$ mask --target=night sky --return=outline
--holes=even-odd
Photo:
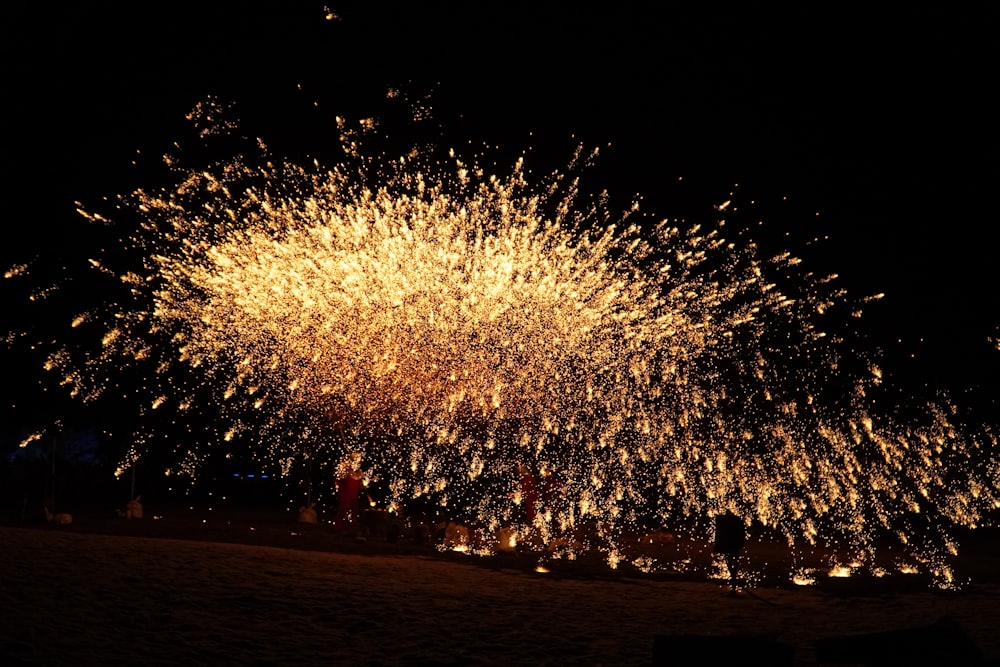
[[[495,143],[515,155],[530,146],[545,170],[564,165],[577,142],[602,147],[601,184],[622,201],[640,193],[644,209],[661,217],[714,222],[721,201],[756,202],[752,213],[765,223],[753,238],[816,262],[819,272],[834,271],[854,296],[885,292],[886,298],[867,312],[859,328],[889,351],[906,381],[991,398],[999,393],[1000,353],[990,341],[1000,330],[994,245],[997,171],[994,90],[998,11],[988,2],[883,10],[851,9],[841,3],[792,8],[693,9],[677,3],[449,3],[330,3],[304,2],[99,2],[45,3],[18,0],[5,6],[2,44],[5,100],[4,267],[37,257],[71,268],[80,263],[81,238],[90,232],[74,209],[133,189],[184,128],[184,115],[208,94],[236,104],[236,113],[280,154],[332,155],[333,117],[378,114],[389,86],[433,108],[442,143]],[[23,290],[3,284],[5,328],[21,329]],[[33,360],[8,360],[8,395],[32,383]],[[812,237],[828,237],[820,247],[805,244]]]

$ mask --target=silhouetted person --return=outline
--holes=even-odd
[[[537,479],[534,473],[530,467],[526,465],[519,465],[518,470],[521,477],[521,494],[522,502],[524,507],[523,512],[524,519],[529,526],[533,524],[535,517],[539,499]]]
[[[540,487],[539,491],[542,506],[557,516],[565,510],[565,482],[558,476],[547,469],[542,471]]]
[[[360,510],[358,502],[364,474],[361,468],[361,453],[353,452],[338,465],[336,485],[337,489],[337,506],[332,525],[332,529],[337,532],[346,530],[358,520]]]
[[[726,513],[716,515],[715,524],[714,553],[724,555],[730,579],[731,590],[735,593],[737,586],[737,579],[739,555],[745,543],[745,529],[743,520],[728,510]]]

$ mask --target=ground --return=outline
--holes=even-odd
[[[813,586],[797,586],[776,576],[787,564],[778,544],[749,544],[743,559],[753,582],[733,596],[724,581],[705,574],[711,563],[710,549],[660,533],[647,536],[647,544],[627,547],[617,570],[588,555],[574,561],[557,560],[533,550],[477,556],[404,540],[395,543],[332,532],[326,523],[300,524],[293,512],[145,508],[143,519],[125,519],[112,511],[75,514],[73,523],[0,526],[0,570],[3,574],[0,607],[11,612],[3,625],[0,658],[5,665],[174,664],[183,661],[218,664],[629,665],[665,664],[662,653],[707,652],[698,659],[704,665],[728,655],[727,637],[750,663],[751,636],[787,650],[794,665],[821,665],[818,649],[822,642],[854,635],[915,630],[908,642],[925,657],[931,654],[919,641],[934,641],[946,648],[954,665],[964,644],[983,658],[975,664],[1000,665],[1000,604],[1000,553],[992,536],[975,539],[955,569],[972,580],[958,592],[933,589],[919,576],[819,578]],[[642,551],[662,563],[689,561],[688,567],[643,571],[627,560]],[[679,644],[682,637],[710,638],[709,648]],[[945,618],[959,636],[932,631]],[[814,553],[817,567],[826,554]]]

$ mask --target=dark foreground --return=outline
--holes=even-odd
[[[965,559],[960,575],[973,577],[960,591],[940,591],[917,579],[821,578],[806,588],[778,582],[771,573],[783,559],[777,550],[760,544],[747,552],[753,584],[732,596],[723,581],[707,577],[704,550],[675,543],[647,546],[662,556],[686,549],[687,570],[639,570],[628,557],[615,570],[586,556],[569,563],[530,553],[471,556],[422,544],[363,541],[330,532],[329,526],[296,524],[294,517],[262,513],[207,513],[174,511],[157,519],[151,512],[138,521],[109,516],[75,516],[71,525],[0,526],[0,665],[450,665],[865,664],[891,641],[897,664],[1000,664],[1000,555],[984,540]],[[885,654],[867,664],[893,664]]]

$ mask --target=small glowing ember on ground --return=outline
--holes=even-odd
[[[801,586],[816,585],[816,579],[814,575],[808,571],[801,570],[795,573],[794,573],[791,579],[794,584]]]
[[[844,578],[852,576],[852,569],[848,566],[838,565],[833,567],[827,572],[827,576],[837,578]]]

